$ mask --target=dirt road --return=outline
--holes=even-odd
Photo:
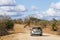
[[[2,38],[4,40],[60,40],[60,36],[50,34],[44,33],[43,32],[43,36],[32,36],[31,37],[29,28],[24,29],[25,32],[23,33],[17,33],[13,35],[15,36],[11,36],[10,34],[10,38],[8,35],[6,38],[6,36]],[[23,25],[18,25],[17,27],[21,27],[21,28],[22,29],[23,29]],[[21,31],[23,31],[21,30],[19,30]],[[15,24],[15,26],[16,26],[16,25]],[[20,29],[20,28],[19,28],[19,29]],[[0,39],[0,40],[1,40],[1,39]]]
[[[12,39],[15,40],[60,40],[60,37],[55,35],[45,34],[44,32],[43,36],[30,36],[30,34],[24,33],[26,34],[20,33],[19,33],[16,35],[17,36]]]
[[[43,33],[43,36],[32,36],[31,37],[29,28],[27,28],[23,30],[27,33],[19,33],[11,40],[60,40],[60,36],[49,34]]]
[[[26,30],[26,33],[19,33],[16,35],[17,36],[12,39],[15,40],[60,40],[60,36],[49,34],[43,33],[43,36],[32,36],[30,35],[30,31],[28,30]]]

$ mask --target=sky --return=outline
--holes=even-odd
[[[39,19],[43,19],[50,20],[53,18],[58,19],[60,20],[60,0],[0,0],[0,15],[9,15],[12,19],[23,18],[21,19],[28,17],[29,16],[33,16]]]

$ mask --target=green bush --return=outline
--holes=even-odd
[[[13,29],[13,26],[14,24],[12,20],[7,20],[6,27],[8,29]]]
[[[51,24],[51,28],[53,31],[57,31],[57,20],[53,18],[53,20]]]

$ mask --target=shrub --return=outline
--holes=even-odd
[[[5,27],[4,24],[0,24],[0,36],[2,36],[8,34],[8,32]]]
[[[57,31],[57,26],[56,28],[57,24],[57,22],[53,17],[53,20],[51,24],[51,27],[53,31]]]
[[[8,29],[13,29],[13,26],[14,24],[12,20],[7,20],[6,27]]]
[[[13,23],[22,24],[23,24],[23,20],[22,19],[18,19],[13,21],[15,22]]]

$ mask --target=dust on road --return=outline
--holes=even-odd
[[[43,32],[43,36],[32,36],[30,35],[30,31],[27,27],[27,29],[25,29],[26,33],[19,33],[16,35],[17,36],[12,39],[15,40],[60,40],[60,36],[50,34],[44,33]]]
[[[21,27],[21,29],[23,29],[24,31],[23,33],[21,33],[22,32],[22,30],[20,30],[21,32],[19,33],[14,34],[14,36],[9,35],[9,36],[6,36],[2,38],[4,40],[60,40],[60,36],[52,35],[52,34],[46,34],[46,33],[43,33],[43,36],[32,36],[30,35],[30,31],[28,27],[27,28],[23,29],[23,25],[19,25],[17,27]],[[20,28],[15,29],[18,31],[18,29],[20,29]],[[15,25],[16,26],[16,25]],[[26,32],[26,33],[25,33]],[[1,40],[1,39],[0,40]]]
[[[29,32],[27,35],[27,33],[23,34],[24,33],[19,33],[16,35],[17,36],[12,39],[15,40],[60,40],[60,37],[55,35],[45,34],[44,32],[43,36],[30,36]]]

